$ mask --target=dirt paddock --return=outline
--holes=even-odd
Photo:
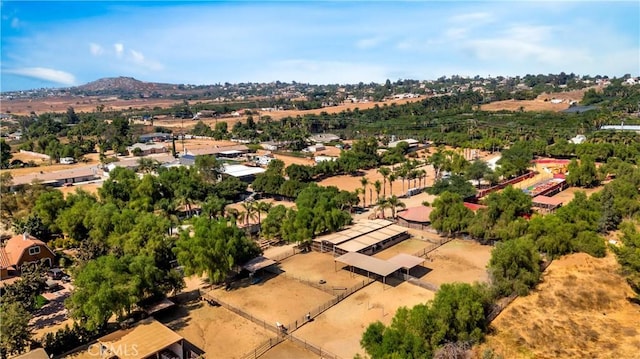
[[[329,253],[310,252],[308,253],[302,253],[286,259],[281,263],[280,267],[284,272],[283,274],[306,280],[317,284],[321,279],[327,283],[321,285],[328,290],[333,289],[335,295],[339,295],[344,288],[349,288],[362,283],[363,278],[358,275],[352,275],[349,271],[341,269],[344,265],[340,263],[335,264],[334,257]]]
[[[421,303],[425,303],[433,298],[434,293],[423,288],[404,282],[396,286],[384,285],[377,281],[362,289],[314,319],[314,321],[302,327],[293,334],[297,337],[310,342],[342,358],[351,358],[358,353],[365,354],[359,344],[362,334],[368,325],[379,320],[386,324],[390,323],[398,308],[404,306],[411,307]]]
[[[260,274],[262,281],[257,284],[244,286],[227,291],[223,288],[211,290],[210,294],[229,304],[273,325],[277,322],[284,323],[290,323],[304,317],[308,312],[333,298],[330,294],[281,275],[265,274]]]
[[[474,241],[456,239],[440,247],[429,254],[428,259],[423,265],[431,271],[420,279],[438,285],[445,283],[460,282],[468,283],[479,282],[488,282],[489,279],[486,267],[489,262],[491,255],[492,246],[482,245]]]
[[[159,316],[159,320],[205,352],[209,358],[240,358],[271,337],[273,337],[273,333],[242,317],[224,308],[211,306],[203,302],[196,302],[185,307],[181,306],[167,315]]]

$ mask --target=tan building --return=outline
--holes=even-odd
[[[25,233],[25,234],[12,237],[6,242],[4,246],[0,247],[0,280],[19,275],[23,265],[36,262],[51,266],[55,258],[53,251],[42,241]]]
[[[150,318],[137,323],[133,328],[119,330],[100,338],[94,343],[67,356],[68,358],[79,359],[91,358],[96,359],[180,359],[189,359],[204,358],[204,352],[190,343],[178,334],[154,319]]]

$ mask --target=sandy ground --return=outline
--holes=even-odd
[[[240,358],[268,339],[274,336],[273,333],[242,317],[222,307],[215,307],[202,302],[198,302],[185,307],[180,307],[171,315],[164,317],[158,317],[159,320],[205,352],[206,358]]]
[[[592,188],[584,189],[586,188],[571,187],[553,196],[554,198],[558,198],[563,200],[564,205],[573,200],[575,193],[580,192],[584,192],[588,195],[586,196],[590,196],[594,193],[600,192],[605,186],[600,186]]]
[[[261,358],[264,359],[318,359],[317,355],[287,340],[279,344],[265,353]]]
[[[399,307],[403,306],[412,307],[417,304],[424,303],[434,298],[434,293],[423,288],[404,282],[396,286],[383,285],[379,282],[375,282],[360,290],[314,319],[314,321],[302,327],[293,334],[297,337],[318,345],[342,358],[351,358],[358,353],[365,354],[359,344],[362,334],[368,325],[376,321],[381,321],[388,325]]]
[[[289,323],[304,317],[306,313],[331,299],[333,296],[325,292],[284,276],[279,276],[260,274],[263,279],[259,284],[246,286],[227,291],[222,288],[211,291],[212,295],[231,305],[244,310],[252,315],[273,325],[277,322]]]
[[[640,315],[640,308],[628,300],[635,294],[619,274],[619,267],[613,255],[600,259],[581,253],[566,256],[553,262],[545,272],[542,282],[534,292],[528,296],[518,298],[502,312],[492,324],[494,332],[487,337],[486,343],[477,348],[476,352],[479,359],[486,348],[492,348],[505,358],[630,358],[638,358],[638,348],[640,348],[640,330],[638,326]]]
[[[386,260],[395,256],[401,253],[413,255],[426,248],[433,246],[431,243],[421,240],[413,238],[410,238],[382,251],[375,254],[374,257]]]
[[[291,276],[315,283],[319,283],[320,279],[327,282],[321,286],[325,288],[334,290],[335,295],[340,294],[343,288],[349,288],[361,283],[363,278],[356,275],[352,275],[348,270],[342,270],[343,265],[339,263],[335,264],[334,259],[330,253],[308,252],[310,253],[301,253],[295,256],[288,258],[281,262],[280,268],[284,271],[286,276]]]
[[[429,260],[423,265],[432,270],[420,279],[439,285],[444,283],[459,282],[471,283],[476,282],[488,282],[489,278],[486,267],[489,262],[491,255],[492,246],[482,245],[474,241],[456,239],[440,247],[429,254]]]

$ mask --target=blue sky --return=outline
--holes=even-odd
[[[541,1],[536,2],[474,1],[351,2],[347,1],[266,2],[232,1],[207,2],[55,1],[43,2],[2,0],[1,5],[1,91],[46,87],[63,87],[82,84],[104,77],[129,76],[145,81],[196,84],[285,81],[328,83],[383,82],[387,79],[434,79],[443,75],[508,76],[543,73],[573,72],[579,74],[621,76],[627,73],[637,76],[640,72],[640,1],[615,2]]]

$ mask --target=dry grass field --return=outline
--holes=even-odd
[[[535,100],[508,100],[492,102],[490,103],[481,105],[481,110],[488,111],[498,111],[503,110],[514,111],[518,111],[522,109],[525,111],[547,111],[558,112],[566,110],[568,108],[571,101],[581,101],[587,89],[584,89],[578,90],[549,94],[545,93],[540,94]],[[553,99],[562,100],[562,103],[554,103],[550,101]]]
[[[638,358],[640,343],[640,306],[627,300],[635,294],[619,274],[619,267],[614,256],[610,254],[604,258],[599,259],[580,253],[566,256],[553,262],[545,271],[542,283],[528,296],[518,298],[501,313],[492,324],[493,333],[488,336],[485,343],[475,350],[479,359],[486,348],[491,348],[504,357],[517,359],[522,358],[605,358],[626,359]]]

